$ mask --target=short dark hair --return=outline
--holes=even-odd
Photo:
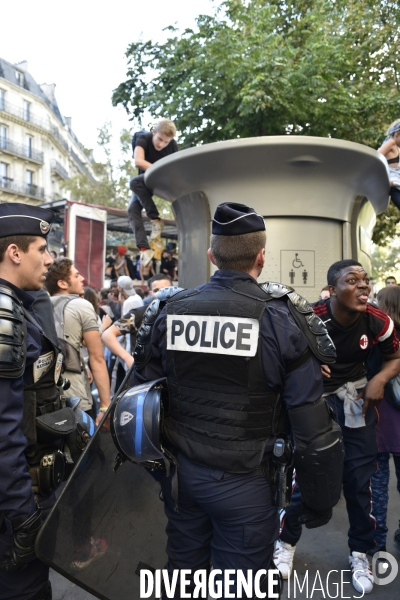
[[[389,276],[385,279],[385,283],[389,282],[388,281],[388,280],[393,279],[397,284],[396,278],[393,276]]]
[[[159,273],[155,275],[150,279],[148,280],[148,284],[151,289],[152,285],[155,281],[162,280],[168,280],[172,286],[172,280],[170,276],[167,274]]]
[[[344,260],[338,261],[334,263],[330,266],[328,270],[327,277],[328,285],[335,286],[340,275],[341,271],[347,267],[354,266],[358,266],[362,267],[361,263],[358,262],[352,259],[346,259]]]
[[[228,236],[212,234],[210,241],[211,251],[214,257],[218,269],[243,271],[247,272],[253,267],[258,254],[261,249],[265,248],[266,242],[266,234],[265,230],[258,231],[237,235]]]
[[[51,297],[56,294],[57,294],[60,289],[58,285],[58,281],[62,280],[70,283],[71,269],[73,262],[70,258],[61,258],[55,260],[52,265],[49,266],[48,272],[46,276],[45,286]]]
[[[31,243],[35,242],[38,236],[24,235],[13,235],[0,238],[0,262],[4,261],[4,256],[7,249],[9,245],[13,244],[17,245],[20,250],[24,253],[27,253]]]

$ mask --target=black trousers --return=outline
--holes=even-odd
[[[278,536],[279,525],[277,508],[272,504],[270,488],[263,471],[259,469],[249,473],[231,473],[196,464],[183,455],[178,454],[179,472],[178,478],[179,486],[178,502],[179,514],[175,513],[175,504],[171,494],[171,478],[162,478],[161,482],[168,525],[166,530],[168,537],[167,549],[168,561],[167,567],[172,577],[172,569],[209,570],[211,563],[214,569],[242,571],[246,574],[248,569],[252,569],[254,573],[260,569],[268,569],[272,559],[274,544]],[[229,590],[234,593],[236,585]],[[236,580],[235,573],[232,580]]]
[[[37,558],[26,566],[23,570],[12,573],[8,573],[0,572],[0,600],[6,600],[39,600],[51,598],[51,587],[47,590],[49,575],[49,567]],[[0,533],[0,555],[10,548],[12,543],[12,535],[7,522],[4,522]],[[39,499],[39,505],[42,509],[43,522],[56,502],[54,493],[44,499]]]
[[[149,248],[149,244],[147,238],[142,218],[142,209],[145,209],[149,219],[154,219],[159,217],[159,213],[152,197],[154,193],[144,184],[144,175],[139,175],[139,176],[132,178],[130,182],[130,187],[133,192],[133,194],[127,210],[129,223],[135,235],[135,240],[138,247],[144,247]]]
[[[343,489],[349,520],[348,541],[350,552],[356,551],[365,553],[374,547],[375,520],[371,514],[371,478],[377,467],[377,447],[375,429],[377,422],[377,414],[374,407],[369,408],[366,415],[366,426],[354,429],[344,426],[344,403],[333,393],[325,398],[333,409],[335,421],[341,426],[344,441],[345,451],[343,482]],[[292,503],[282,521],[281,540],[294,546],[300,539],[302,527],[297,520],[304,512],[299,485],[296,484],[292,498]]]

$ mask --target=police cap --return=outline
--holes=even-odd
[[[228,236],[240,235],[265,230],[264,218],[257,214],[254,209],[242,204],[234,203],[224,203],[217,206],[212,223],[212,234]]]
[[[18,235],[25,235],[46,237],[50,230],[50,224],[55,214],[50,210],[35,206],[19,203],[2,203],[0,206],[0,238]]]

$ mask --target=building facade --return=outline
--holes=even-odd
[[[24,62],[13,65],[0,57],[0,202],[26,202],[32,204],[39,204],[61,198],[70,198],[68,191],[62,189],[62,182],[80,173],[94,178],[90,157],[85,153],[84,148],[72,131],[70,118],[61,115],[55,96],[55,84],[44,84],[38,85],[28,71],[28,64]]]

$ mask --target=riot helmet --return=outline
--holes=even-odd
[[[116,400],[111,409],[110,417],[111,432],[122,462],[128,460],[136,464],[153,467],[164,464],[165,456],[161,448],[160,435],[160,426],[163,403],[167,397],[166,379],[164,378],[133,387],[122,393]]]

